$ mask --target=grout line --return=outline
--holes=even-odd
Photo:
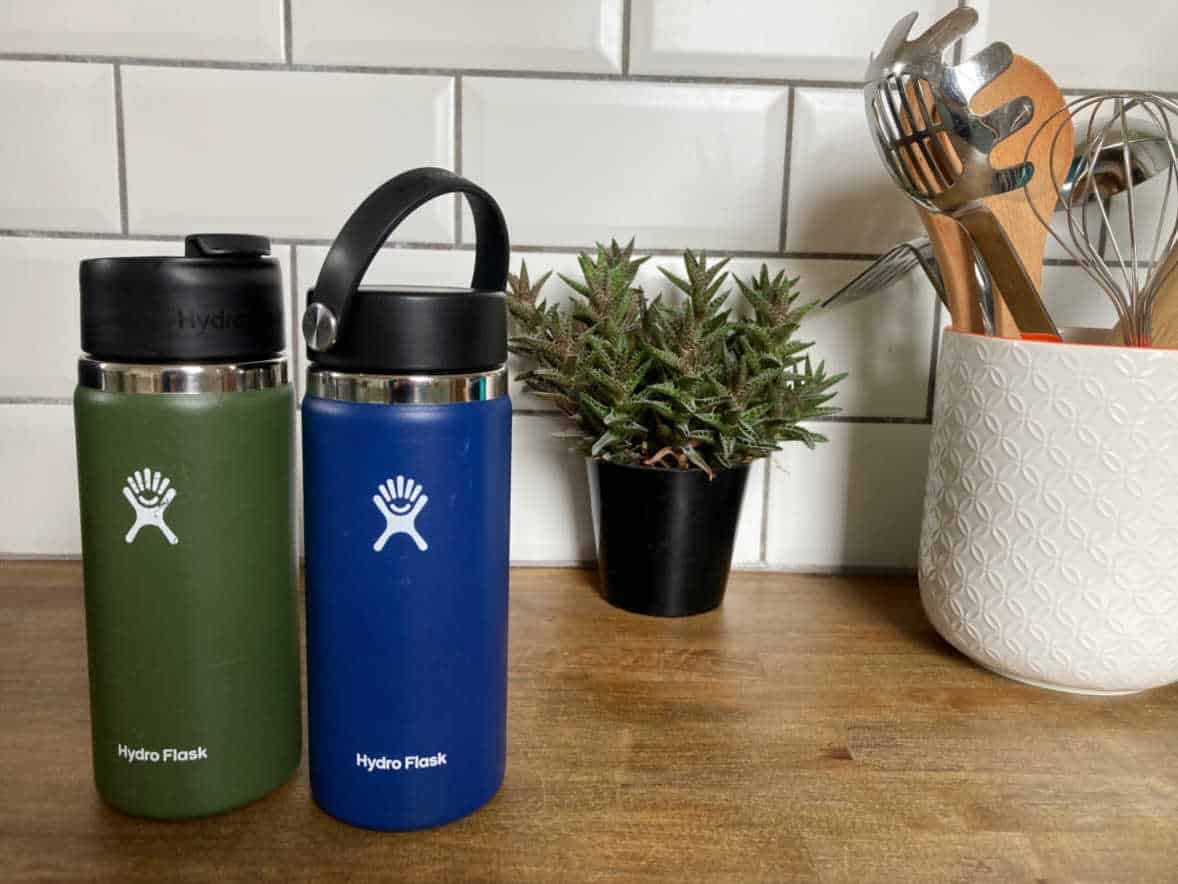
[[[900,417],[860,417],[836,416],[828,418],[813,419],[810,423],[896,424],[921,425],[930,423],[926,418]],[[56,406],[72,404],[72,397],[56,397],[29,395],[0,395],[0,405],[51,405]],[[518,408],[512,411],[513,417],[543,418],[560,418],[565,415],[556,409]],[[300,359],[294,351],[299,348],[298,338],[299,328],[298,318],[292,315],[292,340],[289,352],[292,360],[292,373],[300,370],[295,360]],[[771,476],[768,471],[770,458],[766,458],[766,490]],[[297,271],[296,262],[292,253],[292,278]],[[768,501],[767,490],[764,496],[764,506]],[[292,314],[295,303],[292,292]]]
[[[382,245],[381,249],[401,249],[451,251],[459,250],[453,242],[423,241],[406,241],[387,242]],[[310,237],[271,237],[271,241],[278,244],[308,246],[329,246],[334,243],[334,239],[330,238]]]
[[[122,69],[120,64],[114,64],[113,69],[114,100],[116,139],[116,156],[121,232],[127,235],[129,228],[129,217],[124,108],[122,84]]]
[[[285,64],[289,66],[293,64],[293,31],[292,8],[292,0],[283,0],[282,5],[283,27],[284,54]]]
[[[560,81],[658,83],[693,85],[780,87],[799,85],[821,88],[862,89],[862,82],[857,80],[813,80],[801,78],[738,77],[687,75],[631,74],[520,69],[492,69],[449,67],[415,67],[376,65],[279,62],[258,62],[114,55],[106,56],[81,54],[0,52],[0,61],[37,61],[106,64],[118,63],[128,66],[137,66],[238,71],[270,71],[375,74],[415,76],[470,76],[501,79],[531,79]]]
[[[81,553],[44,553],[10,552],[0,552],[0,561],[15,561],[19,562],[30,561],[81,561]]]
[[[869,262],[877,259],[879,255],[867,253],[824,252],[814,251],[782,251],[727,249],[704,249],[710,257],[718,255],[735,258],[751,258],[771,260],[832,260]],[[553,245],[519,244],[512,243],[512,251],[523,253],[544,253],[563,254],[595,251],[592,247],[584,245]],[[636,251],[642,255],[659,256],[682,256],[683,250],[679,248],[645,248],[637,247]]]
[[[19,238],[118,240],[173,242],[183,242],[185,234],[135,233],[115,233],[108,231],[81,231],[26,229],[0,229],[0,237]],[[427,241],[401,241],[385,243],[381,248],[427,250],[457,251],[455,244]],[[332,238],[269,236],[271,243],[276,245],[329,246],[334,242]]]
[[[771,478],[772,480],[771,466],[774,454],[772,453],[764,458],[765,462],[762,501],[762,521],[760,541],[760,562],[763,566],[768,560],[769,524]]]
[[[146,233],[124,234],[99,231],[83,231],[0,228],[0,237],[33,238],[64,238],[77,239],[183,241],[183,234],[168,234]],[[865,253],[812,252],[783,252],[759,250],[709,249],[708,254],[744,258],[810,260],[814,259],[863,261],[867,262],[878,258],[879,254]],[[473,251],[474,243],[457,244],[434,241],[392,241],[384,244],[381,248],[453,251]],[[512,252],[566,254],[593,251],[593,247],[584,244],[550,245],[512,243]],[[271,243],[283,245],[322,246],[333,243],[332,238],[270,236]],[[680,256],[683,250],[675,248],[638,249],[641,254],[655,256]]]
[[[170,242],[183,242],[183,235],[177,234],[173,235],[116,233],[108,231],[74,231],[52,230],[0,229],[0,237],[15,238],[68,239],[88,239],[108,241],[134,240]]]
[[[916,573],[916,568],[903,566],[841,565],[811,565],[780,562],[742,562],[733,564],[732,571],[743,572],[793,574],[823,577],[864,576],[893,577],[909,577]],[[598,566],[596,560],[566,559],[559,560],[525,559],[512,559],[509,564],[512,570],[563,568],[594,569]],[[82,561],[79,553],[25,553],[1,552],[0,561]],[[299,555],[300,566],[306,557]]]
[[[913,566],[873,565],[837,565],[795,564],[783,562],[767,562],[759,569],[771,573],[792,574],[828,577],[858,576],[903,577],[915,575],[918,570]],[[734,568],[734,570],[752,570],[748,568]]]
[[[900,425],[927,425],[931,422],[927,416],[856,416],[838,415],[836,416],[809,419],[806,423],[847,424]],[[558,417],[563,416],[563,412],[555,409],[531,408],[517,408],[512,411],[514,416],[535,417]]]
[[[787,108],[787,120],[784,150],[784,163],[781,200],[780,204],[779,235],[778,243],[779,251],[784,253],[786,249],[787,225],[791,176],[792,148],[794,129],[795,99],[796,91],[792,86],[788,91]]]
[[[444,67],[416,67],[346,64],[324,64],[285,62],[252,62],[180,58],[60,53],[0,52],[0,61],[58,62],[216,70],[340,73],[444,77],[467,76],[504,79],[528,79],[582,82],[655,83],[690,85],[823,88],[861,91],[863,84],[861,79],[812,79],[793,77],[738,77],[686,75],[630,74],[514,69],[491,69]],[[1061,85],[1062,91],[1079,96],[1122,90],[1110,87],[1076,87]],[[1155,90],[1150,93],[1169,98],[1178,98],[1178,90]]]
[[[54,406],[71,405],[73,401],[71,397],[57,397],[39,396],[31,395],[27,396],[15,395],[7,395],[5,396],[0,396],[0,405],[49,405]]]
[[[622,33],[621,58],[623,76],[628,76],[630,72],[630,64],[632,16],[632,0],[623,0]]]
[[[297,379],[301,373],[301,348],[299,342],[299,336],[301,329],[301,317],[297,314],[298,298],[298,292],[302,285],[298,272],[297,247],[292,245],[290,249],[290,267],[289,265],[291,294],[290,301],[290,342],[289,351],[291,355],[292,372]]]
[[[909,416],[859,416],[837,415],[833,416],[807,419],[807,423],[854,424],[920,425],[927,425],[931,422],[928,416],[915,417]]]
[[[459,75],[454,78],[453,124],[452,129],[454,142],[453,147],[453,171],[458,175],[463,175],[462,127],[463,109],[463,78]],[[462,245],[463,198],[459,193],[452,196],[454,211],[454,244],[457,248]]]
[[[107,231],[61,230],[12,228],[0,228],[0,237],[17,238],[122,240],[133,240],[167,242],[183,242],[184,233],[119,233]],[[769,260],[820,260],[870,262],[879,258],[882,253],[747,250],[731,249],[706,249],[709,255]],[[461,243],[405,240],[386,242],[381,248],[398,249],[448,251],[473,251],[474,243]],[[513,252],[524,254],[574,254],[593,251],[593,247],[584,244],[552,245],[513,243],[511,247]],[[325,237],[270,236],[271,242],[277,245],[330,246],[334,239]],[[682,256],[682,248],[638,248],[640,254],[655,257]],[[1074,259],[1050,258],[1044,261],[1045,266],[1081,266]]]
[[[594,559],[585,560],[578,559],[556,560],[548,560],[538,559],[534,560],[522,559],[512,559],[509,564],[511,569],[552,569],[559,568],[594,569],[598,566]]]

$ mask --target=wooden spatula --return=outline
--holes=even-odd
[[[920,207],[918,212],[927,232],[941,271],[949,311],[953,329],[983,334],[985,326],[982,314],[977,278],[974,271],[974,255],[971,240],[962,226],[948,215],[932,213]]]
[[[1052,118],[1050,125],[1034,142],[1034,151],[1027,157],[1027,148],[1042,125],[1066,104],[1057,84],[1040,67],[1026,57],[1016,54],[1009,68],[978,94],[970,106],[978,114],[988,113],[1008,101],[1025,95],[1033,102],[1033,118],[1014,134],[996,145],[991,155],[991,164],[999,168],[1020,163],[1026,158],[1033,166],[1034,172],[1025,194],[1022,189],[987,198],[987,204],[1003,228],[1037,289],[1042,290],[1043,260],[1048,232],[1028,203],[1028,195],[1042,217],[1050,219],[1057,201],[1050,170],[1055,170],[1061,181],[1065,175],[1074,154],[1074,136],[1070,115],[1061,113]],[[1018,329],[1002,298],[995,296],[995,333],[1009,337],[1019,337]]]
[[[1152,347],[1178,349],[1178,270],[1164,280],[1155,297],[1152,309],[1150,342]],[[1123,341],[1123,334],[1118,336]]]

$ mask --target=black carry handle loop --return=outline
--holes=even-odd
[[[401,173],[380,186],[361,203],[345,223],[329,250],[303,317],[303,331],[308,347],[317,351],[329,350],[338,339],[340,326],[346,321],[349,303],[377,252],[395,229],[420,206],[442,195],[459,192],[465,195],[473,213],[476,230],[476,252],[471,288],[486,291],[502,291],[506,285],[510,255],[508,234],[503,214],[494,199],[483,189],[466,179],[442,168],[423,167]]]

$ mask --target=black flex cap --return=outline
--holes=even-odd
[[[471,288],[413,287],[403,286],[361,287],[354,292],[336,344],[328,351],[308,351],[308,358],[320,366],[338,371],[395,374],[439,374],[490,370],[506,362],[506,315],[504,291],[482,291]]]
[[[81,344],[83,352],[102,360],[131,362],[242,361],[268,358],[283,351],[285,320],[281,274],[277,260],[270,257],[270,240],[258,236],[223,234],[197,234],[186,238],[184,256],[166,256],[89,259],[80,264],[81,314]]]
[[[331,247],[314,288],[308,292],[303,327],[308,346],[308,360],[321,367],[344,372],[391,374],[444,374],[491,370],[507,362],[505,286],[509,259],[508,235],[502,213],[491,196],[475,184],[444,169],[420,168],[398,175],[373,192],[348,219]],[[471,286],[463,288],[392,286],[372,287],[358,285],[375,254],[394,229],[417,208],[437,196],[462,192],[470,203],[476,226],[475,266]]]

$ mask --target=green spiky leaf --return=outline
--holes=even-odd
[[[508,280],[508,310],[515,328],[508,347],[527,362],[519,378],[537,397],[551,402],[574,421],[576,437],[591,456],[619,463],[698,469],[711,473],[769,455],[783,443],[796,441],[812,447],[825,439],[802,423],[838,412],[829,403],[843,374],[828,375],[824,363],[811,364],[811,344],[797,336],[803,319],[815,304],[801,301],[797,280],[781,270],[771,275],[766,265],[745,280],[727,272],[728,260],[712,261],[703,253],[685,251],[681,268],[659,268],[671,289],[649,296],[634,283],[646,257],[635,257],[633,240],[623,245],[613,240],[578,258],[579,277],[559,277],[569,289],[564,307],[540,298],[551,271],[533,279],[525,263]],[[731,280],[744,305],[731,304]]]

